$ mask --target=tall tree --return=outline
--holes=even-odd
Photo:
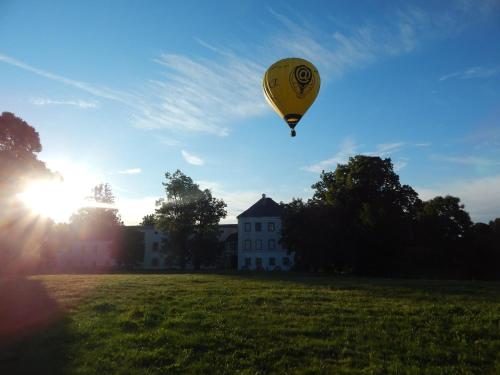
[[[156,224],[157,218],[156,220],[155,214],[148,214],[150,215],[145,215],[142,219],[141,223],[139,224],[142,226],[155,226]]]
[[[25,183],[37,178],[47,178],[54,177],[54,174],[46,167],[45,163],[39,160],[37,156],[42,149],[39,136],[35,129],[20,118],[9,112],[3,112],[0,116],[0,201],[7,198],[23,189]]]
[[[221,200],[214,198],[209,190],[201,190],[195,182],[179,170],[173,173],[167,172],[165,176],[166,180],[163,184],[168,199],[161,199],[156,210],[156,226],[167,235],[167,246],[169,255],[184,269],[190,260],[196,269],[204,262],[215,261],[214,254],[218,251],[213,247],[217,245],[218,231],[218,223],[226,214],[225,208],[226,204]]]
[[[472,222],[469,215],[465,210],[458,197],[448,196],[439,196],[424,202],[418,215],[417,228],[417,243],[421,245],[425,250],[424,257],[419,263],[425,273],[431,276],[448,277],[462,277],[467,250],[465,237],[472,228]]]
[[[38,160],[38,154],[42,149],[39,136],[35,129],[20,118],[9,112],[3,112],[0,116],[0,272],[5,272],[8,268],[14,272],[22,268],[26,269],[26,259],[35,259],[40,246],[50,228],[51,221],[32,215],[28,208],[19,201],[17,194],[23,191],[28,183],[36,179],[57,177],[46,166],[44,162]]]
[[[393,264],[396,260],[397,250],[412,240],[412,224],[416,217],[421,203],[417,193],[408,185],[402,185],[399,180],[399,176],[394,172],[391,160],[373,156],[358,155],[350,158],[347,164],[339,164],[333,172],[323,172],[320,177],[320,181],[312,186],[315,191],[311,202],[320,205],[326,205],[336,208],[338,213],[344,218],[340,223],[349,223],[344,233],[355,242],[356,254],[352,256],[355,261],[355,271],[364,274],[390,274],[390,269],[394,268]]]
[[[132,269],[138,265],[144,258],[144,232],[140,231],[133,227],[122,226],[120,229],[115,246],[113,248],[113,255],[118,264],[128,269]]]
[[[90,204],[86,207],[80,208],[76,213],[71,216],[70,221],[79,238],[84,239],[102,239],[111,240],[116,238],[117,232],[122,223],[118,210],[113,206],[114,202],[114,197],[110,185],[106,184],[99,184],[92,189],[92,194],[89,198]]]
[[[370,222],[373,215],[395,214],[399,216],[415,216],[421,203],[416,192],[408,185],[401,185],[399,177],[394,171],[391,159],[382,159],[376,156],[358,155],[350,158],[347,164],[339,164],[333,172],[322,172],[319,182],[315,183],[312,187],[315,191],[313,197],[313,201],[326,203],[335,206],[344,206],[359,213],[366,222]]]
[[[219,241],[219,221],[226,216],[226,204],[223,200],[214,198],[209,189],[204,189],[201,194],[195,205],[196,216],[194,232],[191,241],[191,250],[194,269],[199,269],[202,264],[207,264],[214,263],[218,254],[222,251],[222,245]]]
[[[465,233],[472,227],[472,222],[469,215],[464,209],[464,205],[460,203],[460,198],[451,196],[438,196],[424,203],[420,214],[420,218],[425,227],[426,234],[432,236],[431,242],[436,242],[446,240],[457,240],[464,237]]]

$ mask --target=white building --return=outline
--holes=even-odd
[[[61,269],[68,270],[105,270],[110,269],[116,266],[116,262],[112,255],[112,241],[108,240],[76,240],[66,249],[58,253],[58,264]]]
[[[282,210],[279,204],[270,198],[267,198],[264,193],[261,199],[245,211],[238,216],[238,270],[289,270],[293,264],[293,254],[288,254],[287,250],[281,246],[279,242],[281,237],[282,222],[281,218]]]
[[[166,237],[163,233],[157,230],[152,226],[147,226],[143,227],[139,227],[144,234],[144,256],[142,266],[143,269],[164,269],[168,268],[168,266],[165,251],[162,251],[162,246],[164,246],[164,241]]]

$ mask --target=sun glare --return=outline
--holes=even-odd
[[[63,180],[35,180],[28,184],[25,190],[19,194],[20,200],[24,202],[31,210],[35,214],[48,217],[57,222],[63,222],[68,220],[71,215],[81,207],[89,203],[85,199],[89,194],[91,188],[99,181],[95,176],[88,172],[87,168],[70,163],[66,161],[55,161],[57,162],[47,163],[51,169],[61,174]]]

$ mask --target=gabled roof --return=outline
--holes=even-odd
[[[267,197],[263,194],[262,198],[254,204],[249,208],[239,215],[238,214],[237,218],[244,217],[280,217],[282,214],[282,210],[281,206],[272,199]]]

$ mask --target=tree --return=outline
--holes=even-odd
[[[358,155],[350,158],[347,164],[339,164],[333,172],[322,172],[320,180],[312,186],[315,191],[310,203],[320,206],[325,205],[335,208],[336,216],[341,215],[340,223],[344,228],[342,236],[344,245],[351,241],[351,256],[355,272],[363,274],[390,274],[397,259],[397,251],[407,243],[411,242],[413,235],[412,225],[417,215],[421,202],[416,192],[408,185],[401,185],[398,175],[394,172],[391,160],[373,156]]]
[[[112,204],[115,202],[115,198],[112,192],[111,186],[107,183],[103,183],[96,185],[92,190],[93,195],[89,198],[91,199],[98,203],[105,204]]]
[[[383,215],[393,213],[399,216],[406,216],[410,217],[416,215],[420,202],[418,195],[409,185],[400,185],[399,176],[394,172],[392,163],[389,158],[385,159],[375,156],[358,155],[350,158],[347,164],[339,164],[333,172],[322,172],[319,182],[315,183],[312,187],[315,191],[312,200],[329,204],[333,206],[344,206],[365,216],[364,221],[368,223],[373,219],[370,215],[378,214]]]
[[[51,178],[55,176],[46,166],[44,162],[38,160],[37,155],[42,149],[39,136],[35,129],[20,118],[9,112],[3,112],[0,116],[0,200],[5,198],[9,195],[16,194],[22,189],[26,182],[38,178]]]
[[[223,245],[219,240],[219,221],[226,216],[226,203],[222,200],[214,198],[209,190],[205,188],[197,201],[195,210],[196,214],[195,228],[191,242],[191,248],[193,264],[195,269],[199,269],[202,264],[207,264],[214,263],[218,254],[222,251]]]
[[[0,270],[5,270],[9,267],[16,272],[19,268],[27,269],[21,262],[27,263],[23,259],[24,255],[32,261],[37,253],[52,223],[51,221],[34,215],[18,200],[17,194],[23,191],[27,183],[36,179],[55,178],[56,176],[46,167],[45,163],[38,159],[38,154],[42,149],[39,136],[35,129],[20,118],[9,112],[3,112],[0,116]]]
[[[141,223],[139,224],[142,226],[153,226],[153,228],[156,224],[157,220],[155,216],[155,214],[148,214],[150,215],[145,215],[142,219]]]
[[[482,223],[474,223],[465,235],[464,244],[459,262],[461,272],[460,276],[475,279],[494,279],[500,277],[500,246],[495,241],[495,234],[493,226]]]
[[[92,194],[89,198],[90,206],[80,208],[76,213],[71,216],[70,223],[80,239],[90,239],[111,240],[116,238],[117,232],[122,223],[120,216],[117,209],[113,207],[114,199],[110,185],[106,183],[95,186],[92,190]]]
[[[465,236],[471,231],[472,223],[469,215],[465,210],[458,197],[448,196],[438,196],[423,203],[418,215],[416,223],[416,244],[420,245],[422,250],[416,260],[414,267],[422,274],[433,277],[463,277],[467,255],[466,242]]]
[[[116,245],[114,248],[113,254],[118,264],[122,265],[128,269],[132,269],[140,263],[144,258],[144,232],[140,231],[133,227],[122,226],[118,237]]]
[[[156,226],[167,234],[167,247],[172,258],[184,269],[190,260],[196,269],[203,263],[216,260],[213,255],[218,252],[216,248],[218,234],[218,223],[226,214],[225,208],[226,204],[221,200],[214,198],[209,190],[201,190],[197,184],[189,177],[178,170],[173,173],[166,172],[165,176],[166,180],[163,184],[168,199],[161,199],[156,210]]]
[[[460,198],[447,195],[446,197],[438,196],[428,201],[424,202],[420,215],[421,220],[425,226],[426,233],[432,236],[432,242],[436,242],[446,240],[457,240],[464,237],[467,231],[471,228],[472,224],[469,214],[464,209],[464,205],[460,203]]]

